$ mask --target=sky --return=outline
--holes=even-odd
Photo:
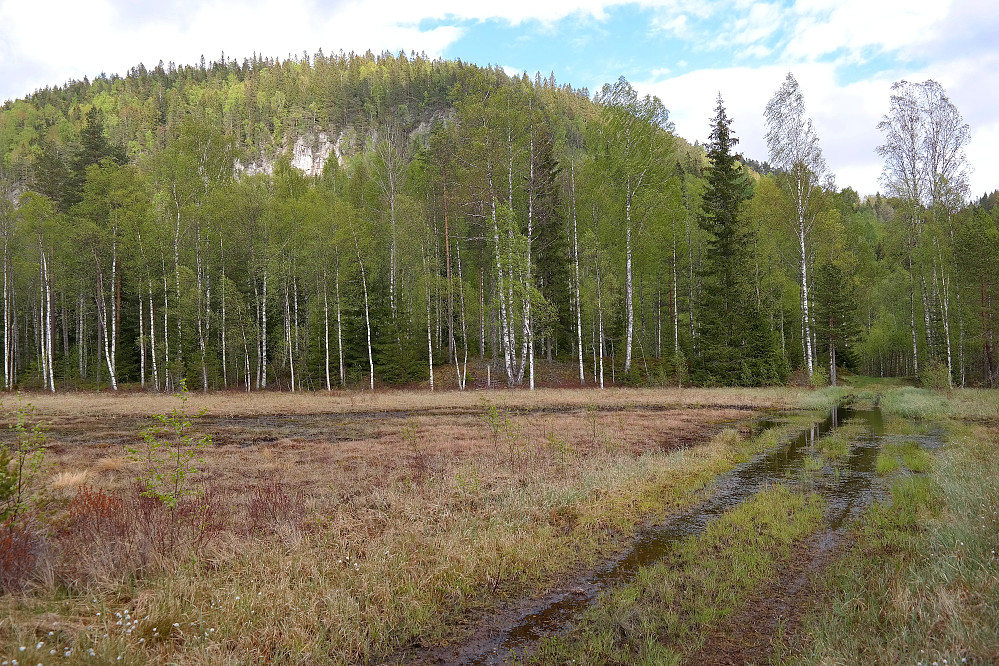
[[[36,89],[106,73],[125,73],[140,62],[151,68],[158,62],[194,63],[226,56],[240,60],[255,53],[276,57],[312,53],[411,51],[483,65],[499,65],[511,73],[554,74],[557,81],[593,92],[624,75],[640,93],[658,96],[670,112],[677,134],[692,142],[706,140],[717,94],[721,93],[740,143],[739,150],[752,159],[767,160],[763,115],[766,104],[789,71],[798,80],[827,162],[839,188],[852,187],[863,195],[880,191],[881,162],[874,151],[883,138],[875,127],[887,111],[893,81],[939,81],[972,130],[967,152],[972,197],[999,188],[999,160],[992,158],[999,140],[999,13],[984,0],[642,0],[634,3],[615,0],[512,0],[484,3],[461,0],[161,0],[154,2],[119,0],[0,1],[0,101],[22,97]]]

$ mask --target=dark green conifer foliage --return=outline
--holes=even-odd
[[[741,204],[751,195],[751,186],[746,172],[732,150],[739,140],[732,134],[731,123],[719,93],[707,151],[710,166],[706,174],[707,185],[699,222],[709,236],[702,276],[703,284],[698,352],[694,374],[695,380],[703,384],[754,385],[784,381],[787,364],[773,346],[771,336],[752,289],[748,249],[751,245],[750,231],[740,218]]]
[[[821,263],[817,268],[815,278],[815,327],[820,349],[824,349],[827,359],[830,363],[830,379],[835,386],[836,380],[835,367],[853,365],[851,348],[859,337],[859,332],[855,323],[857,317],[855,296],[848,287],[848,279],[841,267],[828,260]]]
[[[535,237],[533,242],[539,291],[558,318],[539,332],[547,355],[551,358],[554,345],[561,345],[563,349],[568,349],[571,342],[572,330],[571,310],[565,285],[569,284],[569,253],[565,214],[559,192],[561,167],[554,153],[554,138],[549,128],[541,128],[536,139],[534,203]]]
[[[126,157],[123,149],[110,143],[104,135],[103,114],[95,107],[91,107],[86,116],[86,122],[81,131],[80,144],[69,163],[69,172],[62,190],[61,210],[68,210],[82,200],[87,167],[101,164],[103,160],[110,158],[113,162],[120,165],[125,163]]]

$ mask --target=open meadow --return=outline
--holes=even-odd
[[[492,619],[526,599],[545,598],[627,551],[639,530],[701,506],[726,476],[822,417],[847,391],[784,389],[585,390],[334,393],[214,393],[188,396],[84,394],[7,396],[5,447],[24,459],[23,488],[7,502],[8,520],[0,547],[0,662],[17,663],[459,663],[463,641],[503,623]],[[741,513],[726,510],[718,525],[751,523],[784,550],[759,556],[771,563],[721,607],[680,619],[691,645],[670,653],[681,662],[725,630],[723,620],[776,582],[782,559],[804,551],[830,511],[816,489],[838,464],[847,472],[857,425],[808,448],[809,463],[786,473],[789,483],[750,497]],[[929,469],[957,469],[956,463],[933,464],[938,456],[978,456],[980,476],[995,470],[996,400],[990,392],[866,391],[852,397],[904,424],[952,421],[961,438],[922,458],[900,444],[895,459],[878,459],[877,470],[886,483],[916,475],[940,493]],[[663,654],[626,632],[596,652],[587,647],[600,632],[601,595],[575,630],[540,646],[540,664],[578,659],[614,664],[638,654],[655,661]],[[749,554],[759,545],[713,533],[680,543],[669,576],[705,580],[693,569],[733,548]],[[805,642],[767,635],[776,659],[823,661],[843,639]],[[810,573],[823,574],[867,537],[874,514]],[[640,604],[645,592],[627,590],[657,574],[643,567],[624,588],[647,628],[662,606]],[[994,595],[975,606],[976,622],[995,622]],[[972,657],[988,652],[979,633],[974,638],[956,646]],[[816,622],[806,599],[795,625]],[[952,600],[959,627],[966,596]],[[930,521],[946,514],[945,501],[936,501]],[[871,638],[856,638],[857,654],[872,647]],[[698,594],[717,600],[713,586],[709,580]]]

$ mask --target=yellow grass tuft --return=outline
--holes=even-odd
[[[121,471],[130,465],[129,460],[123,456],[109,456],[100,458],[94,463],[94,467],[98,472],[107,473]]]
[[[50,488],[54,490],[73,489],[80,487],[88,482],[91,473],[87,470],[68,470],[59,472],[52,477],[49,484]]]

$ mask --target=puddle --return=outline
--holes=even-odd
[[[778,483],[795,483],[805,478],[804,467],[812,444],[848,421],[862,422],[867,433],[852,442],[848,459],[838,468],[823,468],[809,483],[827,502],[827,531],[836,532],[861,512],[881,492],[875,465],[885,432],[884,420],[879,409],[863,410],[837,405],[826,417],[779,447],[738,466],[717,479],[714,492],[709,499],[659,525],[647,527],[639,533],[629,551],[575,582],[572,588],[556,591],[539,599],[523,602],[497,618],[460,645],[433,651],[433,656],[421,663],[454,664],[502,664],[528,655],[542,638],[566,630],[602,591],[633,578],[641,566],[660,560],[678,540],[702,532],[710,521],[734,508],[766,487]],[[782,424],[778,421],[764,420],[753,424],[753,434]]]

